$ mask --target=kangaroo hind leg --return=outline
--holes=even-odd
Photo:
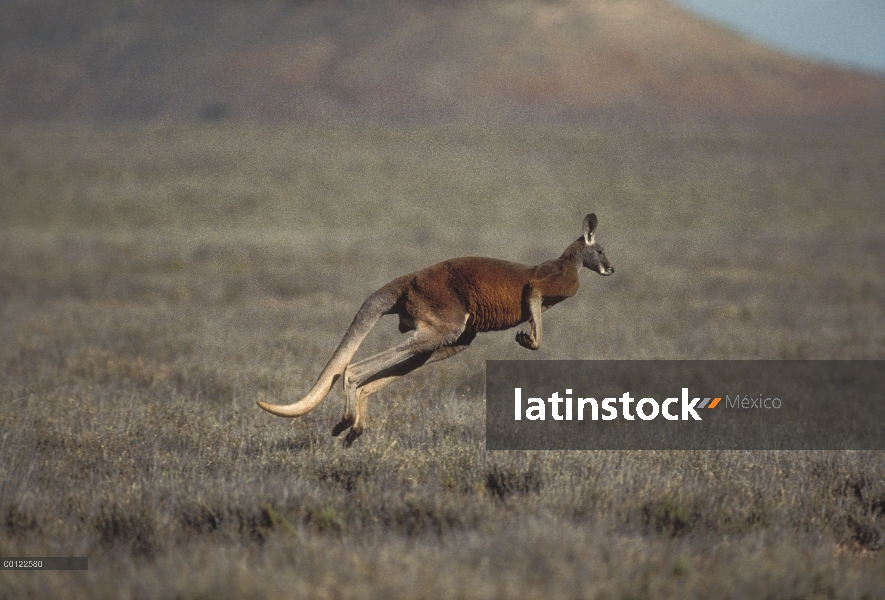
[[[337,436],[355,424],[356,418],[356,411],[357,405],[363,406],[363,424],[365,420],[365,408],[368,397],[401,377],[422,366],[448,358],[466,349],[476,336],[476,332],[464,332],[454,344],[438,348],[428,353],[422,353],[397,365],[375,375],[366,377],[362,384],[357,384],[351,368],[345,373],[344,386],[346,390],[356,390],[352,393],[346,393],[346,403],[344,417],[332,430],[332,435]]]
[[[332,435],[336,436],[350,428],[344,442],[346,447],[361,435],[365,425],[367,410],[367,400],[370,395],[385,387],[397,379],[415,370],[424,365],[450,357],[466,348],[476,336],[474,332],[464,332],[463,328],[459,335],[448,335],[416,333],[409,341],[402,345],[350,365],[345,374],[346,409],[341,421],[333,428]]]
[[[337,436],[345,430],[355,425],[356,421],[358,392],[360,385],[365,383],[367,378],[374,373],[372,369],[373,365],[382,365],[374,369],[384,369],[386,364],[391,370],[399,363],[407,361],[419,353],[410,348],[410,342],[402,345],[374,355],[362,361],[350,364],[345,371],[343,381],[345,393],[345,410],[342,419],[332,430],[332,435]],[[399,376],[391,373],[390,377],[395,378]]]

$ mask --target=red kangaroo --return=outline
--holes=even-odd
[[[535,351],[540,347],[542,336],[542,312],[577,293],[579,286],[578,273],[583,266],[605,276],[615,271],[595,237],[597,216],[589,213],[583,223],[583,235],[568,247],[559,258],[531,266],[490,258],[475,257],[455,258],[395,279],[371,295],[362,305],[339,345],[313,387],[303,399],[287,406],[257,402],[261,408],[281,417],[298,417],[316,408],[325,397],[339,377],[343,375],[346,398],[344,416],[331,432],[334,437],[349,429],[344,441],[346,447],[360,436],[365,426],[368,396],[423,365],[450,357],[465,349],[474,339],[477,333],[508,329],[529,321],[529,331],[518,331],[515,341],[524,347]],[[415,331],[404,343],[355,363],[350,362],[363,340],[381,316],[398,314],[400,332]]]

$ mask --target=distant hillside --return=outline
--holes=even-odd
[[[694,17],[662,0],[371,1],[361,0],[218,0],[172,1],[6,0],[0,3],[0,120],[76,118],[253,119],[275,122],[333,117],[427,121],[571,123],[575,122],[648,121],[772,122],[782,120],[885,123],[885,79],[789,58]]]

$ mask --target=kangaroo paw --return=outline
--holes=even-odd
[[[529,333],[523,331],[519,331],[516,335],[516,342],[520,345],[528,349],[533,350],[537,350],[539,346],[532,338]]]

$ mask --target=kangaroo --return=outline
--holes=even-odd
[[[603,247],[595,240],[597,217],[591,213],[584,218],[582,236],[566,248],[559,258],[531,266],[491,258],[469,257],[451,259],[393,280],[371,295],[362,305],[333,355],[308,394],[294,404],[280,405],[257,402],[262,409],[281,417],[298,417],[316,408],[342,374],[346,398],[344,416],[331,432],[334,437],[349,429],[343,443],[347,448],[362,434],[366,421],[368,396],[421,366],[450,357],[466,349],[478,333],[508,329],[529,321],[529,331],[518,331],[515,341],[529,350],[538,350],[542,339],[542,312],[577,293],[579,286],[578,273],[583,266],[604,276],[613,274],[615,270],[605,255]],[[381,316],[390,314],[399,315],[399,332],[415,331],[404,343],[355,363],[349,363],[363,340]]]

